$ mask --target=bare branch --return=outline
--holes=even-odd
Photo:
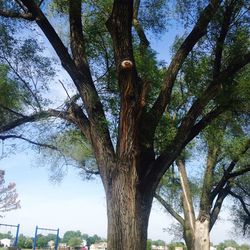
[[[232,171],[242,156],[246,153],[250,146],[250,141],[249,139],[245,146],[239,154],[237,158],[231,161],[231,162],[225,171],[221,179],[218,183],[217,185],[211,193],[211,194],[210,198],[212,202],[216,196],[217,196],[221,189],[225,186],[229,179],[233,177],[233,176],[231,177],[230,175]],[[247,169],[249,168],[245,168]],[[246,170],[248,171],[250,170]],[[239,173],[241,173],[240,171]]]
[[[235,184],[239,189],[245,193],[245,195],[249,196],[250,198],[250,192],[245,189],[246,188],[242,186],[240,182],[241,181],[236,181]]]
[[[91,170],[85,169],[84,172],[85,170],[86,174],[93,175],[100,175],[100,172],[98,171]]]
[[[233,172],[229,174],[229,178],[234,178],[244,174],[250,171],[250,165],[246,166],[245,167]]]
[[[24,117],[26,116],[16,111],[5,106],[1,104],[0,103],[0,108],[1,108],[9,112],[14,114],[15,115],[23,117]]]
[[[34,17],[31,13],[22,13],[6,10],[0,9],[0,16],[2,16],[8,18],[19,18],[31,21],[34,21],[35,18]]]
[[[59,80],[59,81],[63,88],[65,92],[69,99],[70,101],[71,98],[66,88],[61,80]]]
[[[244,200],[241,196],[234,193],[233,191],[229,190],[228,193],[232,196],[240,201],[244,210],[246,214],[250,217],[250,211],[248,209]]]
[[[49,144],[36,142],[27,138],[24,137],[20,135],[9,134],[7,135],[0,135],[0,140],[4,140],[2,141],[9,139],[20,139],[25,141],[31,144],[41,147],[49,148],[55,150],[59,151],[57,150],[59,149],[55,146]]]
[[[166,202],[159,194],[155,193],[154,197],[158,200],[163,207],[176,219],[183,227],[184,225],[184,220],[171,206],[171,205]]]
[[[36,122],[44,119],[50,117],[56,117],[70,121],[70,119],[67,114],[66,112],[55,110],[50,109],[50,110],[38,112],[39,113],[35,113],[29,116],[24,116],[21,118],[15,120],[5,125],[0,126],[0,133],[6,132],[16,128],[17,127],[24,124],[29,123]]]
[[[4,59],[13,71],[14,73],[18,78],[24,85],[25,87],[30,93],[33,97],[40,111],[42,110],[41,104],[40,103],[38,97],[31,88],[28,82],[24,79],[22,77],[18,72],[13,66],[9,60],[5,57],[4,58]]]
[[[78,69],[79,69],[84,73],[85,81],[92,87],[90,88],[94,88],[92,79],[85,51],[85,40],[83,34],[82,19],[81,21],[82,15],[81,11],[82,9],[82,1],[80,0],[70,0],[69,3],[69,8],[70,30],[70,44],[73,56],[73,59]]]
[[[39,4],[39,7],[43,4],[44,0],[41,0]]]

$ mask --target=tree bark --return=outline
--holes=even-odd
[[[210,249],[210,245],[209,226],[209,219],[206,219],[202,221],[200,220],[196,220],[195,223],[195,227],[193,231],[192,229],[188,223],[185,223],[184,232],[184,239],[188,250],[208,250]]]
[[[145,194],[145,193],[138,183],[138,179],[135,172],[131,171],[123,171],[118,172],[112,179],[112,182],[106,191],[108,223],[108,250],[146,250],[147,234],[148,223],[153,197],[153,195]]]
[[[209,219],[206,219],[202,221],[200,220],[196,220],[195,224],[194,241],[194,246],[193,250],[208,250],[210,249],[210,245],[209,228]]]

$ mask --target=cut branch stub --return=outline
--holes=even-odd
[[[133,66],[133,62],[131,60],[127,59],[125,60],[123,60],[120,65],[121,65],[121,69],[124,70],[131,70]]]

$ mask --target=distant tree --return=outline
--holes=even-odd
[[[22,234],[20,234],[18,238],[18,248],[23,249],[32,249],[33,240],[29,237],[27,237]]]
[[[250,139],[241,123],[239,124],[239,119],[232,118],[224,113],[224,120],[216,120],[205,130],[200,138],[198,148],[202,148],[206,159],[204,163],[195,163],[196,166],[192,166],[192,158],[191,153],[186,150],[173,167],[172,172],[167,173],[163,179],[158,191],[155,196],[164,207],[176,220],[181,225],[184,238],[188,249],[209,249],[209,234],[217,220],[222,207],[226,198],[232,202],[232,199],[237,201],[238,206],[242,208],[248,206],[247,197],[239,187],[243,186],[249,181],[250,163],[249,151],[250,145]],[[198,169],[202,173],[200,176],[196,174]],[[244,209],[244,215],[248,215]],[[196,151],[192,155],[197,155]],[[203,143],[200,142],[203,138]],[[242,221],[240,221],[242,227]]]
[[[250,245],[248,244],[243,244],[239,246],[238,250],[249,250],[250,249]]]
[[[1,170],[0,171],[0,213],[2,213],[20,208],[20,202],[18,199],[18,195],[16,191],[16,184],[14,183],[9,183],[6,187],[5,184],[5,178],[4,180],[5,171]],[[2,216],[1,214],[0,216]]]
[[[98,243],[102,241],[103,241],[103,239],[97,235],[96,234],[92,236],[89,236],[87,239],[87,245],[90,246],[92,244]]]
[[[147,241],[147,246],[146,250],[152,250],[152,241],[153,240],[149,239]]]
[[[78,230],[76,231],[67,231],[65,232],[63,237],[62,240],[63,242],[69,245],[69,241],[73,238],[75,239],[78,238],[82,240],[83,238],[83,237],[80,231]]]
[[[13,236],[9,230],[7,233],[0,233],[0,239],[4,239],[5,238],[9,239],[13,239]]]
[[[72,247],[73,248],[80,247],[82,243],[82,239],[79,237],[72,237],[68,242],[68,246]]]
[[[217,250],[223,250],[227,247],[233,247],[237,249],[238,250],[239,248],[239,246],[236,241],[232,240],[225,240],[225,241],[216,246]]]
[[[186,250],[187,249],[184,243],[182,242],[176,242],[168,244],[168,249],[171,250],[175,250],[175,247],[183,247],[183,250]]]
[[[49,241],[47,237],[41,234],[37,235],[36,247],[39,248],[45,248],[49,245],[48,244]]]
[[[155,240],[157,241],[152,241],[152,245],[161,246],[165,246],[165,242],[162,240]]]
[[[85,241],[89,236],[88,234],[83,233],[82,236],[82,237]]]

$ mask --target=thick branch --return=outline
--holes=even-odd
[[[202,37],[206,34],[206,30],[208,25],[218,8],[220,4],[221,0],[212,0],[206,8],[202,12],[196,24],[193,29],[184,41],[172,60],[170,64],[159,95],[150,112],[151,116],[154,117],[154,122],[152,125],[152,130],[154,131],[161,117],[167,106],[170,102],[172,90],[176,77],[184,61],[189,53],[200,39]]]
[[[85,51],[85,42],[83,34],[82,22],[81,18],[82,14],[81,12],[82,0],[69,0],[69,8],[70,30],[70,38],[71,48],[73,56],[73,59],[78,70],[81,74],[81,78],[83,79],[84,87],[81,83],[79,86],[80,92],[84,102],[88,115],[91,125],[95,126],[100,123],[100,119],[106,120],[104,113],[103,108],[93,82],[90,70],[86,56]],[[105,129],[108,135],[108,128]]]
[[[140,40],[140,46],[142,49],[146,49],[149,45],[149,42],[147,38],[143,28],[138,19],[138,15],[140,4],[140,0],[135,0],[134,3],[133,20],[133,25],[137,33]]]
[[[76,63],[73,61],[66,48],[50,23],[42,12],[33,0],[21,0],[22,2],[27,8],[36,18],[36,22],[50,42],[60,59],[63,66],[70,75],[80,94],[88,115],[89,124],[91,128],[91,142],[96,153],[99,153],[96,156],[98,163],[107,162],[115,159],[115,155],[108,128],[103,108],[95,88],[88,68],[82,68],[81,61],[76,60],[76,51],[74,51],[75,59]],[[71,1],[70,11],[71,21],[71,34],[77,39],[81,39],[81,25],[79,26],[80,19],[79,18],[79,10],[81,13],[81,8],[77,10],[80,1]],[[79,44],[79,57],[83,53],[81,44]],[[76,11],[76,15],[74,18],[71,11]]]
[[[212,202],[210,200],[210,194],[213,187],[213,173],[217,163],[218,157],[218,146],[210,143],[208,143],[208,152],[207,157],[206,168],[205,173],[203,179],[203,184],[200,202],[200,208],[199,217],[205,216],[209,214],[212,206]]]
[[[232,64],[231,64],[214,79],[213,79],[208,87],[201,96],[195,101],[186,115],[183,119],[181,124],[178,129],[177,133],[174,139],[170,145],[166,149],[156,160],[153,164],[150,165],[148,171],[145,171],[145,183],[149,182],[154,184],[156,188],[162,176],[168,168],[173,162],[180,153],[187,143],[205,127],[216,117],[226,109],[221,106],[212,111],[196,123],[199,116],[201,116],[204,109],[209,102],[211,100],[217,96],[223,91],[222,84],[232,77],[240,70],[246,65],[250,62],[250,53],[246,53],[242,58],[236,58]]]
[[[224,42],[226,38],[226,36],[229,30],[235,4],[234,1],[231,1],[231,5],[227,6],[224,14],[222,23],[220,33],[217,39],[216,44],[215,51],[215,55],[213,71],[213,78],[214,78],[220,73],[221,67],[222,58],[223,48]]]
[[[176,142],[176,141],[169,146],[162,154],[163,155],[159,156],[154,164],[150,165],[150,169],[146,176],[145,177],[146,182],[144,183],[148,183],[148,180],[157,180],[156,183],[160,180],[162,175],[175,160],[181,152],[182,150],[188,143],[190,141],[203,129],[214,119],[220,115],[221,113],[225,111],[224,107],[220,106],[214,110],[209,113],[205,116],[187,132],[187,137],[186,141],[183,141],[182,144]],[[158,169],[157,171],[154,169]]]
[[[185,145],[190,141],[197,135],[199,134],[199,132],[203,130],[207,125],[211,123],[211,121],[218,117],[220,115],[224,112],[226,111],[226,106],[219,106],[207,114],[198,122],[192,127],[188,133],[187,142],[186,140]]]
[[[154,197],[158,200],[163,207],[176,219],[183,227],[184,225],[184,220],[171,206],[171,205],[166,202],[159,194],[155,193]]]
[[[133,15],[133,1],[124,1],[114,0],[113,9],[111,15],[106,24],[112,38],[119,86],[120,87],[121,105],[120,109],[119,134],[117,145],[117,153],[120,157],[122,162],[126,162],[128,157],[134,156],[134,152],[136,152],[136,141],[138,126],[138,122],[140,119],[140,112],[141,108],[139,104],[139,100],[141,89],[141,82],[138,78],[133,53],[132,36],[131,32]]]
[[[92,85],[93,85],[90,71],[85,52],[85,42],[83,34],[82,20],[81,19],[82,15],[81,11],[82,1],[80,0],[70,0],[69,3],[69,10],[70,32],[70,40],[71,50],[73,55],[73,59],[77,67],[78,68],[83,72],[87,82]],[[91,87],[94,88],[94,86]]]
[[[210,229],[210,232],[213,227],[216,221],[221,210],[222,205],[225,198],[227,197],[230,187],[229,186],[224,189],[220,190],[220,192],[217,198],[212,211],[210,214],[210,226],[209,231]]]
[[[179,172],[181,184],[183,195],[183,205],[185,217],[186,224],[188,222],[193,232],[195,232],[195,216],[194,209],[193,205],[191,192],[190,190],[189,183],[185,167],[183,160],[179,159],[176,162]]]
[[[200,98],[199,98],[195,101],[183,120],[179,128],[178,127],[178,132],[176,136],[177,141],[181,140],[186,139],[188,134],[187,132],[194,126],[197,119],[202,113],[204,109],[209,102],[211,100],[223,92],[223,88],[222,83],[226,82],[227,80],[231,78],[240,70],[246,65],[250,62],[250,53],[246,53],[242,58],[235,58],[234,62],[231,64],[215,78],[213,79],[208,87],[201,96]]]

